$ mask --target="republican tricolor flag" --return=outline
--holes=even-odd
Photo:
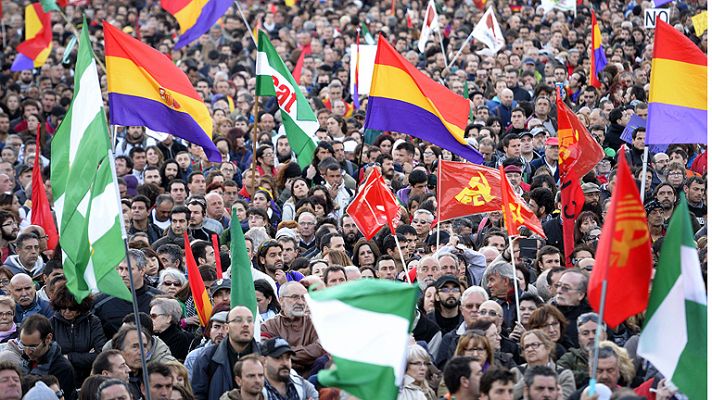
[[[429,0],[426,10],[420,37],[418,43],[418,48],[421,53],[425,53],[425,47],[433,31],[439,29],[438,14],[433,0]]]
[[[591,85],[597,88],[601,88],[601,83],[598,78],[598,74],[603,71],[607,63],[605,52],[601,45],[602,38],[601,37],[601,32],[595,16],[595,12],[591,11],[592,27],[591,63],[590,79]]]
[[[35,3],[25,6],[25,41],[19,44],[16,49],[17,54],[11,67],[11,71],[16,71],[29,70],[41,67],[47,59],[51,51],[52,45],[52,30],[51,17],[49,13],[45,13],[40,3]]]
[[[233,3],[229,0],[161,0],[161,7],[173,16],[179,22],[181,36],[175,46],[175,49],[179,49],[187,45],[196,40],[205,33],[223,16]]]

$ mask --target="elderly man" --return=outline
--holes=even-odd
[[[483,288],[477,286],[471,286],[463,292],[460,301],[460,308],[463,318],[463,322],[454,330],[443,336],[442,342],[439,347],[434,360],[435,365],[441,370],[449,358],[450,359],[454,353],[459,337],[465,334],[467,330],[471,328],[479,318],[478,312],[481,305],[490,298],[487,293]]]
[[[317,333],[307,312],[307,305],[304,297],[307,292],[304,286],[297,282],[291,281],[281,286],[279,290],[279,297],[281,308],[280,314],[264,323],[261,327],[263,338],[274,338],[279,337],[283,338],[288,342],[295,354],[292,360],[296,371],[302,375],[309,372],[316,359],[322,356],[325,352],[320,343]]]
[[[568,321],[568,325],[565,334],[570,343],[576,343],[578,338],[576,321],[580,315],[592,311],[586,299],[588,283],[588,278],[585,272],[577,268],[572,268],[563,272],[560,277],[558,282],[554,285],[555,295],[553,303],[564,315]]]
[[[430,256],[426,256],[419,260],[416,270],[416,275],[418,284],[422,294],[428,286],[434,283],[440,276],[440,269],[437,261],[434,257]]]
[[[487,288],[492,299],[498,303],[502,308],[502,332],[506,337],[514,327],[516,318],[516,308],[514,294],[514,274],[512,265],[503,261],[494,261],[487,269],[483,276],[483,283]],[[522,288],[517,288],[521,295]]]
[[[27,232],[18,235],[15,244],[17,255],[13,255],[8,257],[5,262],[5,266],[14,274],[25,273],[33,277],[41,274],[42,270],[44,266],[44,262],[40,256],[40,239],[35,233]]]
[[[16,304],[15,321],[18,325],[22,323],[26,319],[32,315],[36,314],[40,314],[50,318],[53,314],[50,303],[38,297],[34,283],[29,275],[23,273],[19,273],[11,278],[9,290]]]
[[[575,380],[576,387],[580,388],[587,384],[590,376],[589,363],[589,355],[594,345],[598,314],[591,312],[580,315],[577,320],[578,338],[579,348],[573,347],[556,362],[558,366],[573,371]],[[604,322],[600,340],[603,341],[607,340],[607,330]]]

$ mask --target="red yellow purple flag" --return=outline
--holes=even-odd
[[[15,59],[11,67],[11,71],[16,71],[29,70],[40,67],[44,64],[50,53],[52,48],[52,29],[50,13],[46,13],[40,3],[34,3],[25,6],[25,41],[21,43],[17,46]]]
[[[184,232],[184,244],[186,264],[186,268],[188,272],[188,279],[195,306],[196,311],[199,317],[200,322],[203,327],[207,326],[210,317],[212,313],[212,304],[204,283],[202,279],[192,252],[187,232]]]
[[[601,45],[602,40],[601,36],[601,32],[594,13],[592,9],[591,15],[592,29],[591,61],[590,81],[591,85],[597,88],[601,88],[601,83],[598,78],[598,74],[605,68],[607,61],[604,50]]]

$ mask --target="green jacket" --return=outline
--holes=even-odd
[[[571,370],[573,373],[577,390],[586,386],[590,377],[588,363],[588,351],[578,348],[570,348],[568,352],[563,355],[557,362],[557,366]]]

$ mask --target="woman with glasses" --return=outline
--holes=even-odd
[[[546,366],[557,372],[557,382],[561,389],[561,394],[562,398],[568,398],[576,389],[574,375],[570,370],[557,366],[555,362],[555,344],[549,338],[545,332],[539,329],[536,329],[525,332],[520,339],[520,345],[522,356],[526,362],[510,370],[516,375],[516,383],[514,389],[514,399],[521,399],[523,395],[524,384],[524,375],[529,367],[538,366]]]
[[[19,332],[18,328],[14,321],[16,303],[10,296],[0,295],[0,350],[4,350],[7,342],[11,339],[15,339],[18,338]]]
[[[460,337],[455,351],[454,356],[472,356],[481,365],[483,374],[492,366],[499,367],[494,359],[494,353],[489,341],[482,331],[469,331]]]
[[[74,369],[76,386],[80,388],[82,381],[90,375],[92,365],[96,357],[102,350],[107,341],[102,328],[101,320],[91,312],[93,300],[91,296],[86,297],[81,303],[77,302],[73,295],[65,285],[59,285],[55,291],[51,304],[55,314],[50,318],[54,339],[59,345],[63,354],[68,358]]]
[[[9,289],[10,279],[12,278],[13,274],[10,269],[4,266],[0,266],[0,295],[10,294]]]
[[[181,362],[185,360],[191,343],[194,338],[193,335],[183,330],[180,326],[181,319],[183,311],[180,304],[176,299],[161,297],[156,297],[151,302],[150,307],[150,315],[153,326],[154,333],[168,346],[172,355]]]
[[[408,347],[407,360],[407,366],[406,368],[403,387],[398,397],[398,400],[433,400],[437,399],[435,392],[429,386],[427,381],[429,369],[431,362],[430,357],[425,349],[418,345],[412,345]]]
[[[575,343],[570,343],[565,333],[568,322],[565,316],[554,306],[550,304],[545,304],[532,312],[528,320],[528,330],[539,329],[546,333],[548,337],[555,345],[556,359],[560,358],[566,351],[570,347],[574,347]]]
[[[181,271],[173,268],[168,268],[161,271],[159,277],[158,285],[157,288],[167,295],[175,298],[178,292],[184,287],[187,282],[187,280]]]

